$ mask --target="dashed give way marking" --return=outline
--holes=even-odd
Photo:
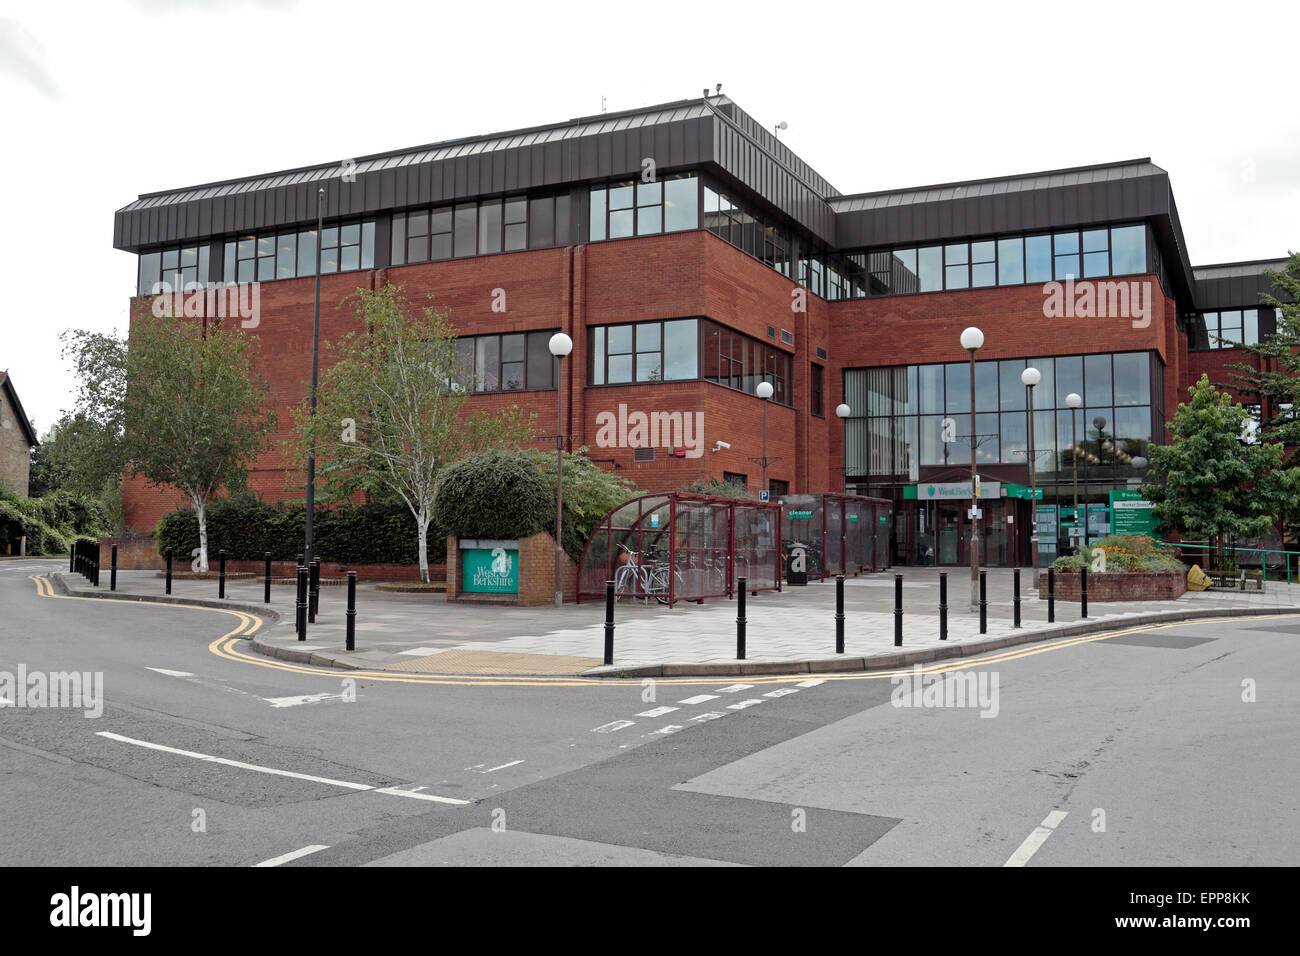
[[[329,845],[310,845],[253,865],[255,867],[274,867],[311,854],[317,852],[328,849]]]
[[[1049,813],[1040,825],[1036,827],[1004,865],[1004,867],[1023,867],[1045,842],[1064,818],[1068,815],[1067,811],[1056,810]]]
[[[689,705],[697,704],[712,700],[717,699],[717,695],[705,694],[701,694],[679,701],[680,704]]]
[[[253,764],[181,749],[128,737],[110,732],[100,731],[96,735],[113,741],[231,767],[359,791],[370,791],[388,795],[409,797],[454,805],[468,805],[470,801],[413,792],[395,787],[377,788],[371,785],[335,779]]]

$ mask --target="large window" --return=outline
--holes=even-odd
[[[1035,467],[1040,476],[1070,475],[1077,459],[1081,477],[1123,477],[1137,471],[1131,460],[1142,457],[1163,423],[1163,367],[1153,352],[1137,352],[976,362],[975,371],[975,452],[977,464],[1026,465],[1029,459],[1029,428],[1033,429]],[[845,370],[845,400],[852,410],[848,423],[849,474],[918,481],[920,467],[969,467],[971,452],[971,383],[969,362],[942,365],[900,366]],[[1034,391],[1034,416],[1030,423],[1026,389],[1019,377],[1028,364],[1039,370],[1042,379]],[[1070,391],[1081,394],[1084,406],[1073,414],[1064,401]]]
[[[1084,279],[1148,272],[1146,226],[1139,224],[1065,231],[1051,234],[1008,236],[930,246],[872,250],[866,253],[870,274],[869,295],[878,296],[1041,283],[1069,278]]]
[[[238,237],[224,243],[223,278],[225,282],[260,282],[314,275],[317,251],[317,234],[315,229]],[[371,220],[329,225],[323,231],[320,252],[321,274],[328,274],[374,268],[375,222]]]
[[[471,370],[473,390],[477,392],[554,389],[557,361],[549,351],[549,340],[556,330],[541,331],[484,335],[458,338],[455,344],[458,362],[463,369]],[[470,384],[460,380],[459,385],[466,387]]]
[[[692,174],[680,174],[649,183],[632,180],[593,188],[590,192],[589,220],[589,237],[591,241],[657,234],[699,228],[699,179]]]
[[[198,284],[205,284],[209,279],[210,246],[205,244],[187,247],[173,247],[139,255],[138,278],[138,295],[152,295],[161,284],[165,284],[164,292],[179,292]]]
[[[556,197],[529,198],[524,195],[506,198],[412,210],[394,215],[392,222],[391,262],[394,266],[550,246],[556,241]]]
[[[589,382],[594,385],[653,382],[695,379],[699,377],[699,320],[690,318],[591,328],[589,335]]]
[[[1274,309],[1267,308],[1247,308],[1204,312],[1200,313],[1190,332],[1189,347],[1193,349],[1232,349],[1244,344],[1255,345],[1261,341],[1261,324],[1267,328],[1276,320]]]

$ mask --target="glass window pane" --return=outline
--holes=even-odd
[[[339,243],[338,239],[339,233],[338,227],[325,227],[322,231],[322,249],[327,249],[336,248]]]
[[[1146,229],[1145,224],[1112,228],[1111,232],[1112,272],[1116,275],[1146,272]]]
[[[407,218],[407,237],[418,237],[427,235],[429,228],[429,216],[427,212],[411,213]]]
[[[522,222],[510,223],[505,226],[503,247],[505,251],[524,250],[527,246],[527,224]]]
[[[1113,401],[1111,358],[1109,354],[1085,356],[1085,387],[1084,400],[1086,405],[1111,405]]]
[[[404,214],[393,215],[391,230],[390,260],[392,265],[405,265],[405,252],[406,230]]]
[[[339,251],[339,271],[352,271],[360,268],[360,249],[359,245],[349,245],[342,247]]]
[[[598,385],[605,383],[605,328],[599,327],[593,330],[592,342],[591,377],[592,383]]]
[[[210,275],[210,246],[205,244],[199,247],[198,264],[198,281],[205,284],[209,281]]]
[[[512,224],[525,223],[527,212],[527,197],[514,197],[504,201],[503,219],[505,223]]]
[[[255,270],[255,259],[245,259],[238,262],[238,283],[245,283],[252,282],[256,280]]]
[[[631,209],[634,204],[634,188],[630,185],[613,187],[609,189],[609,207],[611,211]]]
[[[1152,423],[1150,408],[1145,406],[1139,407],[1122,407],[1114,410],[1115,419],[1112,434],[1125,443],[1125,452],[1130,455],[1139,454],[1142,449],[1133,447],[1137,442],[1146,443],[1151,441]]]
[[[632,381],[632,354],[612,355],[608,359],[609,383],[626,383]]]
[[[946,392],[946,412],[951,413],[970,412],[970,395],[971,381],[968,363],[951,363],[945,366]]]
[[[1024,249],[1024,240],[1020,237],[1004,239],[999,239],[997,244],[998,266],[998,285],[1009,285],[1022,284],[1025,280]]]
[[[252,258],[255,254],[255,239],[252,237],[247,237],[237,242],[237,258],[244,259]]]
[[[503,390],[518,390],[524,388],[525,362],[502,362],[501,385]]]
[[[1083,256],[1083,275],[1087,278],[1109,275],[1109,258],[1107,252],[1098,252],[1096,253],[1088,253]]]
[[[453,211],[451,207],[443,207],[429,211],[429,230],[431,234],[450,234],[453,229]]]
[[[663,228],[665,232],[699,228],[698,191],[698,181],[695,177],[685,178],[668,180],[664,185],[664,217]]]
[[[1025,465],[1028,461],[1028,437],[1027,416],[1025,412],[1002,414],[1000,427],[1001,445],[1001,459],[1003,463]]]
[[[525,334],[509,334],[501,336],[501,362],[519,362],[525,360]]]
[[[998,363],[992,361],[976,362],[976,411],[996,411],[999,406]]]
[[[606,211],[606,189],[593,189],[590,194],[590,220],[589,235],[590,241],[599,241],[605,239],[606,233],[605,229]]]
[[[693,319],[666,321],[663,329],[664,345],[664,380],[677,380],[694,379],[698,377],[698,333],[697,320]]]
[[[160,282],[161,268],[161,253],[156,252],[140,255],[139,262],[138,295],[152,294],[154,285]],[[229,271],[233,264],[228,250],[226,267]]]
[[[1052,279],[1052,262],[1051,237],[1047,235],[1025,237],[1025,283],[1044,283]]]
[[[662,183],[658,182],[640,183],[636,188],[636,202],[638,206],[657,205],[662,203],[663,195]]]
[[[530,332],[527,338],[527,387],[533,389],[554,387],[553,372],[555,361],[549,350],[549,339],[553,332]]]
[[[429,240],[427,236],[421,235],[407,240],[407,258],[411,263],[415,263],[427,261],[429,257],[428,252]]]
[[[651,207],[644,207],[637,210],[637,235],[657,234],[662,232],[662,206],[653,206]]]
[[[339,251],[337,247],[324,247],[324,241],[328,241],[329,235],[323,237],[323,247],[320,254],[322,274],[332,274],[339,272]]]
[[[976,288],[993,287],[996,283],[996,263],[976,263],[971,265],[971,287]]]
[[[360,224],[354,223],[340,227],[340,245],[359,245],[360,241]]]
[[[258,281],[273,281],[275,278],[275,270],[276,262],[274,256],[267,257],[259,257],[257,261],[258,265],[257,273]]]
[[[613,239],[633,236],[634,211],[629,209],[620,211],[611,211],[609,219],[609,238]]]
[[[1150,353],[1138,352],[1136,353],[1123,353],[1114,355],[1114,382],[1115,402],[1116,406],[1145,405],[1151,401],[1150,377]]]
[[[529,236],[528,243],[530,248],[540,248],[555,245],[554,226],[554,197],[543,197],[529,200]]]
[[[1085,230],[1082,235],[1082,249],[1083,253],[1096,252],[1106,252],[1108,248],[1108,230],[1104,229]]]
[[[633,325],[620,325],[607,327],[609,353],[630,353],[633,349]]]
[[[1056,256],[1054,262],[1054,276],[1056,280],[1064,280],[1068,278],[1076,278],[1080,276],[1080,268],[1079,257],[1076,253],[1072,255]]]
[[[654,382],[661,381],[663,376],[661,355],[658,351],[650,353],[638,353],[636,359],[636,379],[640,382]]]
[[[162,269],[165,271],[172,271],[178,268],[179,256],[178,250],[174,249],[162,251],[161,257]]]
[[[223,267],[223,281],[229,283],[235,281],[235,270],[236,266],[235,251],[235,242],[226,242],[224,246]]]
[[[1259,343],[1259,313],[1256,309],[1248,310],[1243,313],[1243,343],[1252,345]]]
[[[1025,359],[1004,360],[999,363],[1000,391],[999,406],[1004,411],[1022,410],[1026,408],[1027,398],[1026,388],[1021,381],[1020,376],[1026,366]]]
[[[937,466],[947,464],[947,455],[951,453],[955,456],[958,452],[956,448],[943,441],[943,416],[920,416],[919,422],[920,464],[924,466]]]
[[[1039,371],[1041,376],[1040,383],[1035,389],[1034,398],[1036,408],[1048,408],[1056,406],[1055,391],[1054,360],[1048,357],[1029,360],[1028,365],[1033,367]]]
[[[489,335],[476,337],[476,366],[475,370],[476,390],[481,391],[498,390],[499,383],[500,340],[498,336]]]
[[[944,365],[927,365],[919,367],[918,378],[919,411],[923,413],[942,413],[945,407],[944,398]]]
[[[941,290],[943,282],[942,265],[942,246],[920,248],[918,252],[919,276],[919,291],[924,292]]]
[[[259,237],[256,241],[257,247],[257,254],[259,258],[266,257],[274,258],[276,254],[276,237],[273,235]],[[166,266],[165,260],[163,265]]]
[[[456,257],[472,256],[476,254],[477,246],[477,210],[474,203],[456,205],[454,212],[454,253]]]
[[[658,351],[660,347],[660,324],[656,322],[650,322],[636,326],[635,342],[637,352],[650,351]]]
[[[1054,234],[1054,255],[1058,256],[1076,254],[1079,252],[1079,234],[1076,232],[1067,232]]]
[[[500,252],[502,248],[502,206],[500,201],[486,201],[480,206],[479,213],[478,249],[479,255]]]
[[[1066,396],[1073,392],[1083,397],[1083,364],[1081,356],[1062,356],[1056,358],[1056,391],[1057,407],[1066,408]]]
[[[439,261],[452,258],[452,235],[448,233],[432,235],[429,241],[429,261]]]
[[[276,275],[278,279],[293,278],[296,273],[297,251],[297,233],[279,235],[277,241],[277,266]]]

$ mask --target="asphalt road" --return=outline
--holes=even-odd
[[[1294,865],[1300,861],[1300,833],[1292,824],[1300,801],[1300,616],[1205,622],[1030,645],[945,665],[986,695],[972,706],[893,706],[901,690],[887,677],[599,682],[504,678],[440,680],[420,675],[351,677],[224,649],[223,635],[257,625],[229,612],[44,596],[30,578],[62,562],[0,561],[0,698],[6,675],[78,671],[103,675],[102,715],[87,718],[86,707],[32,707],[29,696],[0,711],[0,865],[447,865],[488,864],[783,865]]]

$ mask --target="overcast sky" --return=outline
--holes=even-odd
[[[305,2],[290,0],[110,0],[65,3],[0,1],[0,103],[7,146],[0,156],[0,260],[6,297],[0,355],[41,435],[72,402],[73,381],[60,355],[58,332],[71,327],[124,330],[137,257],[112,248],[113,213],[140,194],[576,117],[610,111],[693,97],[716,84],[762,124],[790,123],[782,139],[844,193],[862,192],[1150,156],[1170,174],[1193,264],[1281,257],[1300,247],[1300,112],[1295,105],[1295,52],[1300,16],[1296,3],[1046,3],[644,4]]]

